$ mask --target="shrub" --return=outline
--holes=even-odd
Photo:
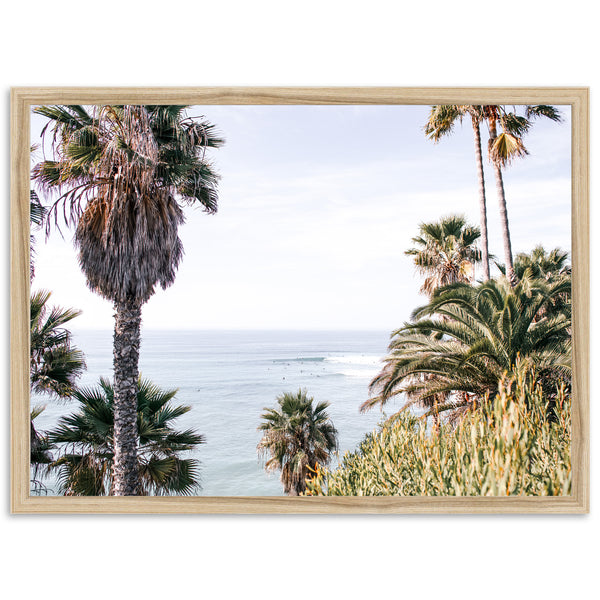
[[[339,468],[332,471],[318,469],[315,477],[308,482],[307,495],[379,496],[384,495],[413,496],[454,496],[567,495],[571,494],[571,399],[564,385],[559,385],[556,394],[551,400],[545,395],[533,369],[523,363],[515,368],[514,375],[503,377],[494,401],[470,412],[454,426],[446,424],[434,429],[428,428],[426,422],[404,411],[393,417],[364,439],[356,452],[346,453]]]

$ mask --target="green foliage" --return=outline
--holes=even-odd
[[[56,428],[48,433],[48,442],[60,445],[60,456],[50,467],[58,471],[61,492],[67,495],[108,495],[112,485],[112,466],[114,454],[113,436],[114,394],[113,386],[105,379],[101,378],[97,389],[86,388],[79,390],[73,396],[80,405],[79,411],[61,418]],[[174,406],[171,402],[177,390],[163,390],[149,381],[139,379],[137,398],[138,460],[142,495],[191,494],[199,485],[198,460],[180,457],[180,453],[193,449],[204,441],[204,437],[192,430],[178,431],[173,426],[173,421],[189,411],[189,406]]]
[[[569,495],[571,491],[571,397],[561,385],[552,400],[545,396],[534,371],[523,364],[518,365],[515,375],[503,378],[495,400],[467,414],[453,427],[446,424],[432,430],[427,429],[426,422],[405,412],[400,413],[365,438],[356,452],[346,453],[340,467],[332,472],[317,468],[316,476],[308,482],[308,495],[376,496],[385,495],[410,496],[446,496]]]

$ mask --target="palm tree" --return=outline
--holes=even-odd
[[[277,408],[265,408],[262,417],[263,421],[257,430],[265,432],[257,447],[260,453],[269,457],[264,466],[267,471],[280,470],[282,483],[286,494],[293,496],[301,495],[306,490],[306,481],[312,471],[329,463],[333,453],[337,448],[337,432],[326,411],[330,403],[322,402],[313,407],[313,398],[307,396],[306,390],[299,390],[297,394],[285,393],[277,398]]]
[[[480,125],[483,119],[483,111],[481,105],[433,105],[431,109],[428,121],[424,129],[427,136],[436,143],[444,136],[452,133],[456,121],[462,122],[463,118],[469,116],[474,133],[475,151],[478,181],[480,217],[481,247],[483,274],[483,280],[487,281],[490,277],[489,264],[489,253],[485,183]]]
[[[184,221],[183,204],[198,204],[211,214],[217,211],[217,176],[205,155],[206,149],[219,147],[224,142],[215,133],[215,127],[206,121],[199,122],[186,116],[186,106],[102,106],[89,108],[78,106],[37,107],[35,112],[48,118],[52,128],[55,161],[42,161],[34,169],[34,179],[46,190],[58,190],[61,195],[49,209],[56,225],[61,211],[68,226],[76,226],[75,239],[80,265],[92,290],[115,304],[114,350],[115,422],[114,495],[136,495],[138,488],[138,462],[136,454],[136,399],[142,306],[153,294],[158,283],[164,289],[173,283],[182,254],[182,245],[177,230]]]
[[[527,276],[513,287],[507,278],[489,281],[477,286],[459,283],[439,289],[428,304],[413,313],[413,320],[395,332],[383,370],[371,383],[370,390],[375,395],[360,406],[363,411],[385,403],[400,394],[406,394],[410,399],[407,404],[424,403],[441,393],[454,394],[455,398],[443,406],[436,406],[437,411],[473,406],[495,395],[498,384],[504,373],[512,370],[519,356],[535,365],[541,378],[570,377],[571,353],[571,319],[570,302],[562,311],[537,318],[561,294],[570,294],[570,281],[566,279],[549,282]]]
[[[80,311],[55,307],[49,308],[47,304],[52,293],[41,290],[32,294],[30,302],[30,384],[32,392],[46,394],[61,398],[69,398],[75,391],[76,381],[86,367],[84,356],[81,351],[72,345],[72,337],[70,332],[62,326],[80,314]]]
[[[105,379],[101,377],[98,389],[86,388],[75,392],[74,399],[80,404],[79,411],[61,418],[56,428],[48,433],[48,440],[52,443],[61,445],[61,456],[51,464],[51,468],[57,470],[61,491],[67,495],[108,495],[115,483],[112,467],[114,459],[114,424],[115,394],[113,386]],[[205,441],[203,436],[190,429],[178,432],[172,423],[190,410],[189,406],[173,406],[171,401],[178,390],[162,390],[147,380],[139,379],[137,387],[137,408],[136,412],[139,450],[137,456],[140,479],[140,491],[142,495],[191,494],[199,485],[198,460],[180,457],[180,453],[192,450]]]
[[[514,270],[507,208],[502,171],[514,158],[526,156],[528,152],[523,142],[523,136],[531,127],[533,119],[545,117],[557,122],[561,121],[560,113],[553,106],[543,105],[529,105],[525,107],[525,116],[521,116],[513,112],[509,112],[503,106],[493,105],[485,105],[482,110],[489,129],[488,149],[495,176],[501,220],[502,233],[505,257],[506,271],[509,280],[514,284],[517,278]],[[502,131],[498,134],[498,124]]]
[[[468,282],[473,280],[474,264],[481,261],[481,253],[475,244],[480,236],[479,228],[468,225],[463,216],[452,215],[442,218],[439,222],[423,223],[419,226],[420,235],[411,239],[415,246],[404,253],[410,256],[414,256],[414,262],[419,273],[426,276],[420,291],[430,297],[440,286],[458,282]]]

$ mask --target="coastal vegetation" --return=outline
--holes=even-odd
[[[307,495],[447,495],[570,494],[571,293],[571,274],[567,253],[557,247],[549,252],[540,246],[513,259],[502,171],[513,159],[528,154],[522,139],[536,117],[562,120],[556,108],[549,106],[526,106],[524,116],[500,106],[433,106],[424,133],[435,142],[452,131],[455,123],[469,116],[474,130],[478,172],[481,229],[469,226],[461,216],[449,215],[434,223],[422,223],[407,255],[412,256],[417,272],[425,278],[420,290],[429,301],[412,312],[411,319],[393,332],[384,366],[370,384],[370,396],[360,407],[362,412],[398,399],[402,407],[363,441],[356,452],[346,453],[338,470],[316,469],[309,478]],[[505,264],[496,263],[500,275],[491,278],[487,230],[487,211],[481,149],[480,124],[486,122],[489,132],[488,155],[496,177],[504,250]],[[475,266],[483,262],[483,281],[475,280]],[[482,251],[477,245],[483,230]],[[409,410],[419,406],[421,414]]]
[[[54,306],[50,308],[48,303],[52,293],[44,290],[40,290],[30,295],[30,391],[39,395],[62,400],[69,400],[77,389],[77,380],[86,368],[85,358],[82,351],[73,345],[71,332],[64,326],[80,314],[80,311]],[[45,409],[44,404],[31,407],[30,416],[30,444],[31,486],[38,494],[46,490],[42,481],[47,471],[47,466],[53,460],[51,451],[55,448],[49,441],[46,432],[39,431],[35,424],[35,420]]]
[[[571,396],[563,385],[559,385],[551,402],[538,381],[536,370],[524,361],[518,364],[511,375],[502,376],[494,401],[483,403],[478,410],[469,412],[454,424],[442,424],[439,428],[428,429],[425,421],[407,412],[400,412],[364,439],[356,451],[345,454],[338,469],[331,471],[319,468],[307,482],[307,495],[348,496],[446,496],[569,495],[571,491]]]
[[[177,228],[185,221],[182,205],[200,205],[210,214],[217,211],[217,175],[204,155],[206,148],[218,148],[223,143],[212,124],[187,117],[185,106],[103,106],[90,108],[74,106],[38,106],[33,112],[49,119],[42,135],[51,132],[54,159],[41,161],[33,168],[33,178],[46,193],[58,192],[60,197],[50,206],[47,226],[62,213],[66,224],[75,228],[75,241],[80,266],[92,291],[113,302],[115,311],[114,346],[114,484],[111,489],[113,495],[137,495],[140,485],[137,454],[136,403],[142,305],[153,295],[157,284],[164,289],[173,283],[183,251]]]
[[[264,408],[258,430],[262,436],[256,448],[267,472],[278,472],[286,495],[545,495],[571,493],[571,269],[568,252],[539,246],[513,256],[502,170],[514,159],[528,154],[523,137],[540,116],[558,122],[562,118],[553,106],[525,106],[522,114],[502,106],[432,106],[424,132],[435,142],[452,132],[456,123],[468,118],[473,126],[478,177],[480,226],[471,225],[463,215],[447,214],[434,221],[422,222],[405,255],[412,259],[426,300],[393,333],[381,371],[373,378],[359,411],[394,407],[394,412],[353,451],[345,454],[338,468],[329,469],[338,447],[338,433],[328,413],[329,402],[317,402],[303,389],[277,396],[275,408]],[[39,431],[33,423],[44,407],[34,407],[31,412],[32,489],[42,490],[40,475],[53,473],[63,495],[191,495],[200,487],[199,462],[185,455],[205,442],[194,429],[178,430],[175,422],[191,408],[172,404],[177,390],[163,390],[138,374],[142,309],[159,284],[164,290],[173,283],[184,252],[178,229],[185,222],[184,205],[197,205],[209,213],[216,213],[218,177],[205,153],[224,144],[211,123],[187,117],[185,106],[52,106],[33,109],[49,120],[42,135],[50,137],[53,159],[40,161],[32,171],[40,190],[58,197],[45,207],[36,192],[30,193],[32,228],[72,226],[79,263],[90,289],[114,304],[113,379],[101,378],[96,388],[78,388],[77,381],[87,365],[66,326],[80,311],[49,306],[50,292],[41,290],[30,295],[31,330],[30,379],[32,392],[78,403],[51,431]],[[488,157],[494,172],[500,210],[504,263],[497,262],[489,250],[488,219],[481,136],[483,125],[489,130]],[[35,276],[32,236],[30,276]]]
[[[285,494],[292,496],[300,495],[305,491],[307,479],[314,470],[328,465],[337,446],[337,432],[327,413],[328,402],[313,404],[314,399],[308,396],[306,390],[300,390],[296,393],[285,393],[277,397],[277,406],[273,408],[266,408],[261,417],[263,421],[258,429],[263,432],[263,436],[257,447],[260,454],[267,458],[264,468],[268,471],[279,471]]]

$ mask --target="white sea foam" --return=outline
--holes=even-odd
[[[379,366],[381,362],[381,356],[375,355],[343,355],[339,356],[327,357],[324,362],[347,364],[358,365]]]
[[[348,377],[355,378],[371,379],[376,376],[379,371],[376,369],[349,369],[340,371],[340,374]]]

